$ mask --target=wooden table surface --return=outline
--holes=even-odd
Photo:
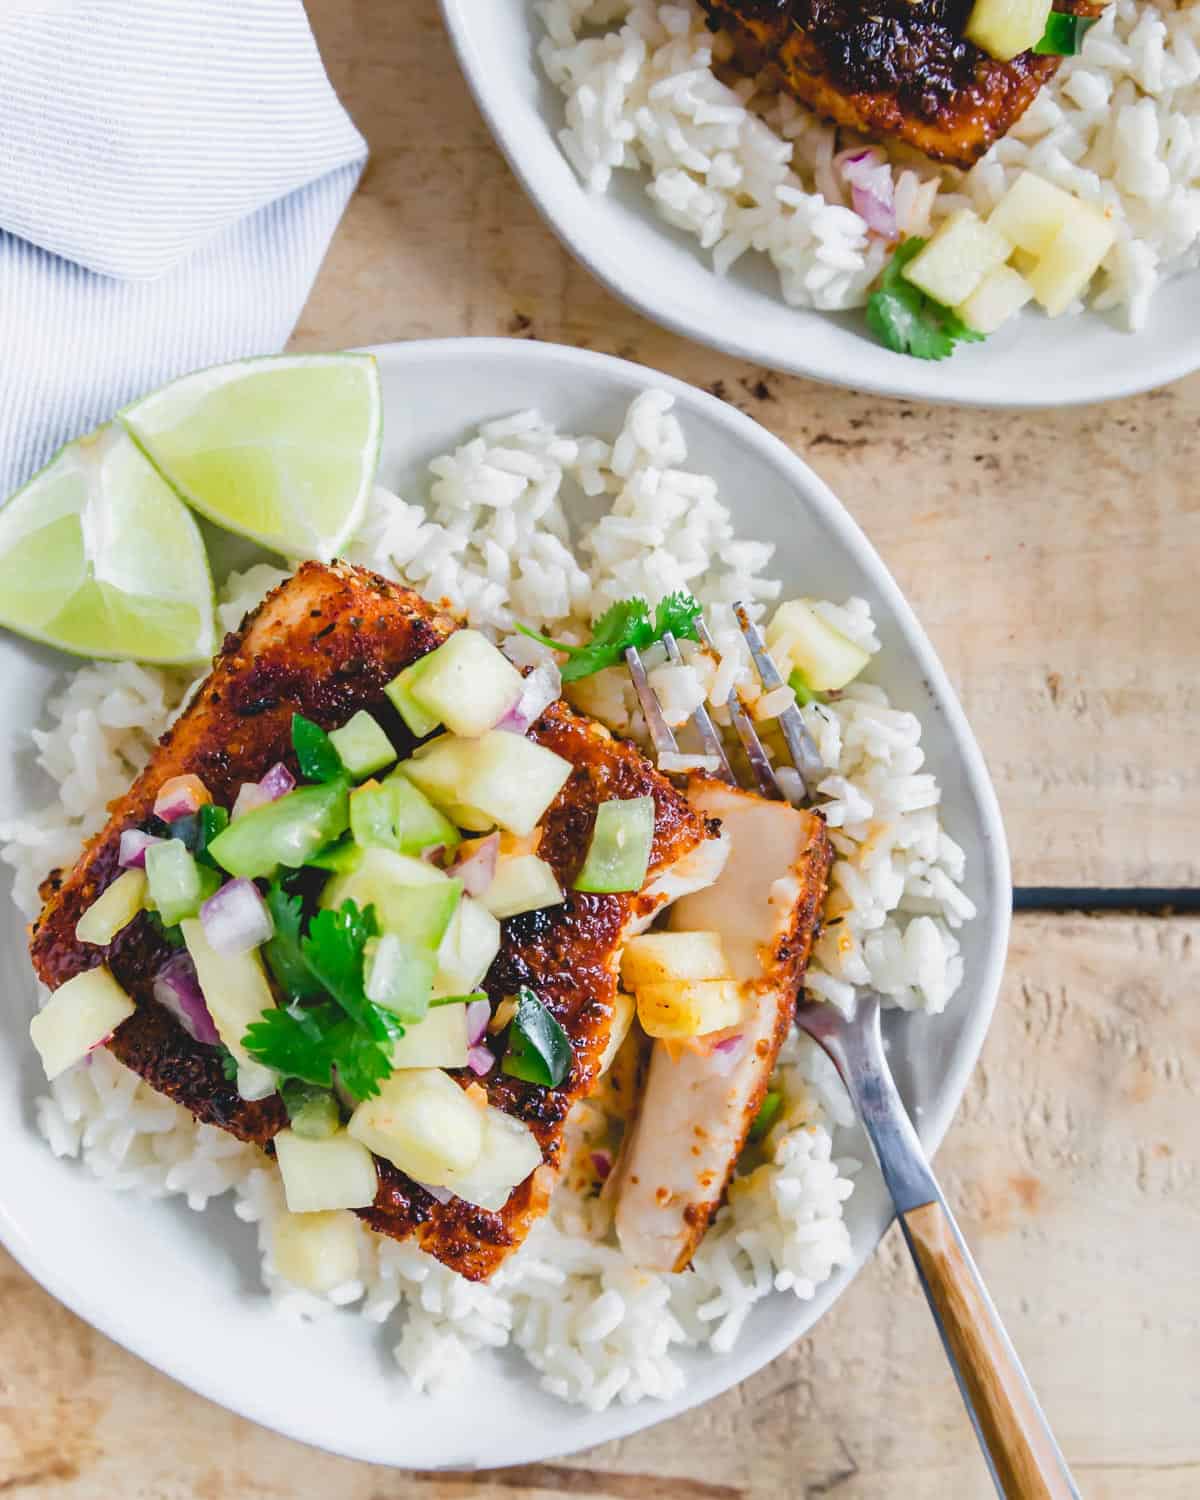
[[[1200,922],[1187,895],[1167,914],[1151,888],[1200,888],[1200,688],[1194,671],[1200,622],[1200,376],[1119,405],[1017,416],[895,403],[775,375],[685,342],[629,312],[568,258],[518,189],[470,101],[430,0],[311,0],[310,9],[331,76],[373,153],[296,333],[300,350],[424,336],[519,334],[615,352],[725,395],[805,456],[857,516],[928,627],[981,739],[1005,810],[1017,885],[1042,906],[1068,887],[1067,911],[1019,911],[997,1021],[939,1163],[946,1187],[1086,1495],[1097,1500],[1193,1500],[1200,1492],[1200,1008],[1195,993]],[[743,1386],[692,1415],[561,1463],[469,1476],[401,1474],[329,1457],[259,1429],[182,1390],[67,1314],[0,1253],[0,1494],[27,1500],[372,1500],[587,1496],[600,1500],[819,1500],[986,1500],[992,1491],[902,1247],[894,1233],[833,1311],[803,1342]],[[1117,898],[1144,913],[1097,910]]]

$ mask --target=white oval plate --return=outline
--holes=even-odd
[[[14,1256],[61,1301],[115,1340],[206,1397],[283,1433],[359,1459],[411,1468],[494,1466],[535,1461],[628,1434],[718,1394],[761,1367],[814,1324],[872,1252],[889,1219],[879,1182],[865,1171],[849,1207],[856,1261],[807,1303],[779,1294],[757,1305],[733,1354],[690,1358],[690,1383],[679,1399],[594,1414],[558,1403],[538,1390],[534,1373],[516,1354],[476,1357],[466,1386],[432,1399],[407,1392],[378,1329],[353,1316],[336,1316],[302,1329],[276,1315],[259,1287],[253,1231],[220,1202],[196,1216],[177,1200],[153,1202],[113,1195],[74,1164],[54,1160],[33,1129],[34,1101],[45,1085],[26,1032],[35,997],[19,918],[6,893],[0,894],[0,1236]],[[946,826],[968,853],[967,889],[981,914],[962,931],[966,984],[943,1018],[894,1017],[892,1057],[927,1146],[941,1141],[982,1043],[1001,976],[1009,925],[1010,887],[1006,848],[996,800],[976,743],[930,644],[876,553],[826,486],[781,443],[732,407],[683,384],[605,356],[526,341],[456,340],[380,346],[385,418],[381,479],[405,495],[419,496],[427,460],[456,444],[479,422],[534,404],[566,431],[614,433],[633,394],[654,382],[674,393],[695,468],[716,474],[742,534],[774,541],[785,593],[860,594],[870,600],[884,645],[874,674],[898,703],[922,715],[929,765],[942,780]],[[5,634],[0,640],[0,674],[6,709],[0,728],[0,819],[45,798],[33,769],[29,736],[66,661]]]
[[[480,110],[521,183],[560,240],[610,291],[650,319],[698,342],[768,367],[868,392],[954,404],[1014,408],[1066,406],[1123,397],[1166,383],[1200,368],[1200,270],[1163,284],[1155,298],[1146,328],[1134,335],[1120,330],[1102,314],[1089,314],[1051,321],[1037,313],[1023,314],[979,346],[962,346],[946,362],[928,362],[890,352],[871,337],[860,312],[837,314],[790,308],[781,300],[775,270],[761,257],[745,256],[727,277],[718,277],[693,237],[662,222],[644,190],[645,173],[617,172],[607,194],[588,193],[558,147],[557,133],[563,124],[563,98],[544,76],[535,53],[542,30],[532,0],[441,0],[446,25]]]

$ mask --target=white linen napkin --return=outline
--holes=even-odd
[[[47,460],[60,444],[106,419],[125,402],[183,372],[249,354],[276,352],[287,340],[365,161],[366,148],[326,76],[300,0],[0,0],[0,501]]]

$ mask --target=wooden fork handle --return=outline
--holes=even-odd
[[[902,1213],[902,1224],[981,1441],[990,1459],[997,1484],[1008,1500],[1078,1500],[1078,1493],[971,1259],[943,1202],[934,1200]]]

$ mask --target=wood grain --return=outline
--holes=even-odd
[[[1200,759],[1187,750],[1200,739],[1200,684],[1186,666],[1197,632],[1193,564],[1200,540],[1200,376],[1137,400],[1079,411],[1008,414],[911,405],[779,376],[678,339],[623,307],[566,255],[517,185],[477,114],[440,28],[433,0],[312,0],[310,10],[331,77],[372,147],[372,158],[295,335],[298,349],[428,336],[517,334],[618,353],[716,392],[755,417],[807,459],[851,509],[903,586],[941,653],[986,752],[1004,807],[1019,885],[1200,885]]]
[[[1008,1500],[1077,1500],[1077,1493],[1019,1366],[1014,1360],[979,1279],[943,1205],[934,1200],[904,1213],[903,1225],[917,1261],[928,1297],[934,1306],[999,1486]]]
[[[1200,1398],[1195,1377],[1200,1304],[1194,1256],[1200,1225],[1200,1010],[1194,1000],[1200,921],[1020,917],[1002,998],[979,1068],[937,1164],[943,1185],[1087,1500],[1193,1500],[1200,1491]],[[405,1475],[332,1458],[266,1432],[192,1395],[87,1329],[0,1256],[0,1494],[9,1500],[413,1500],[825,1500],[992,1500],[993,1493],[903,1243],[895,1232],[814,1334],[727,1396],[666,1425],[565,1461],[493,1475]]]

